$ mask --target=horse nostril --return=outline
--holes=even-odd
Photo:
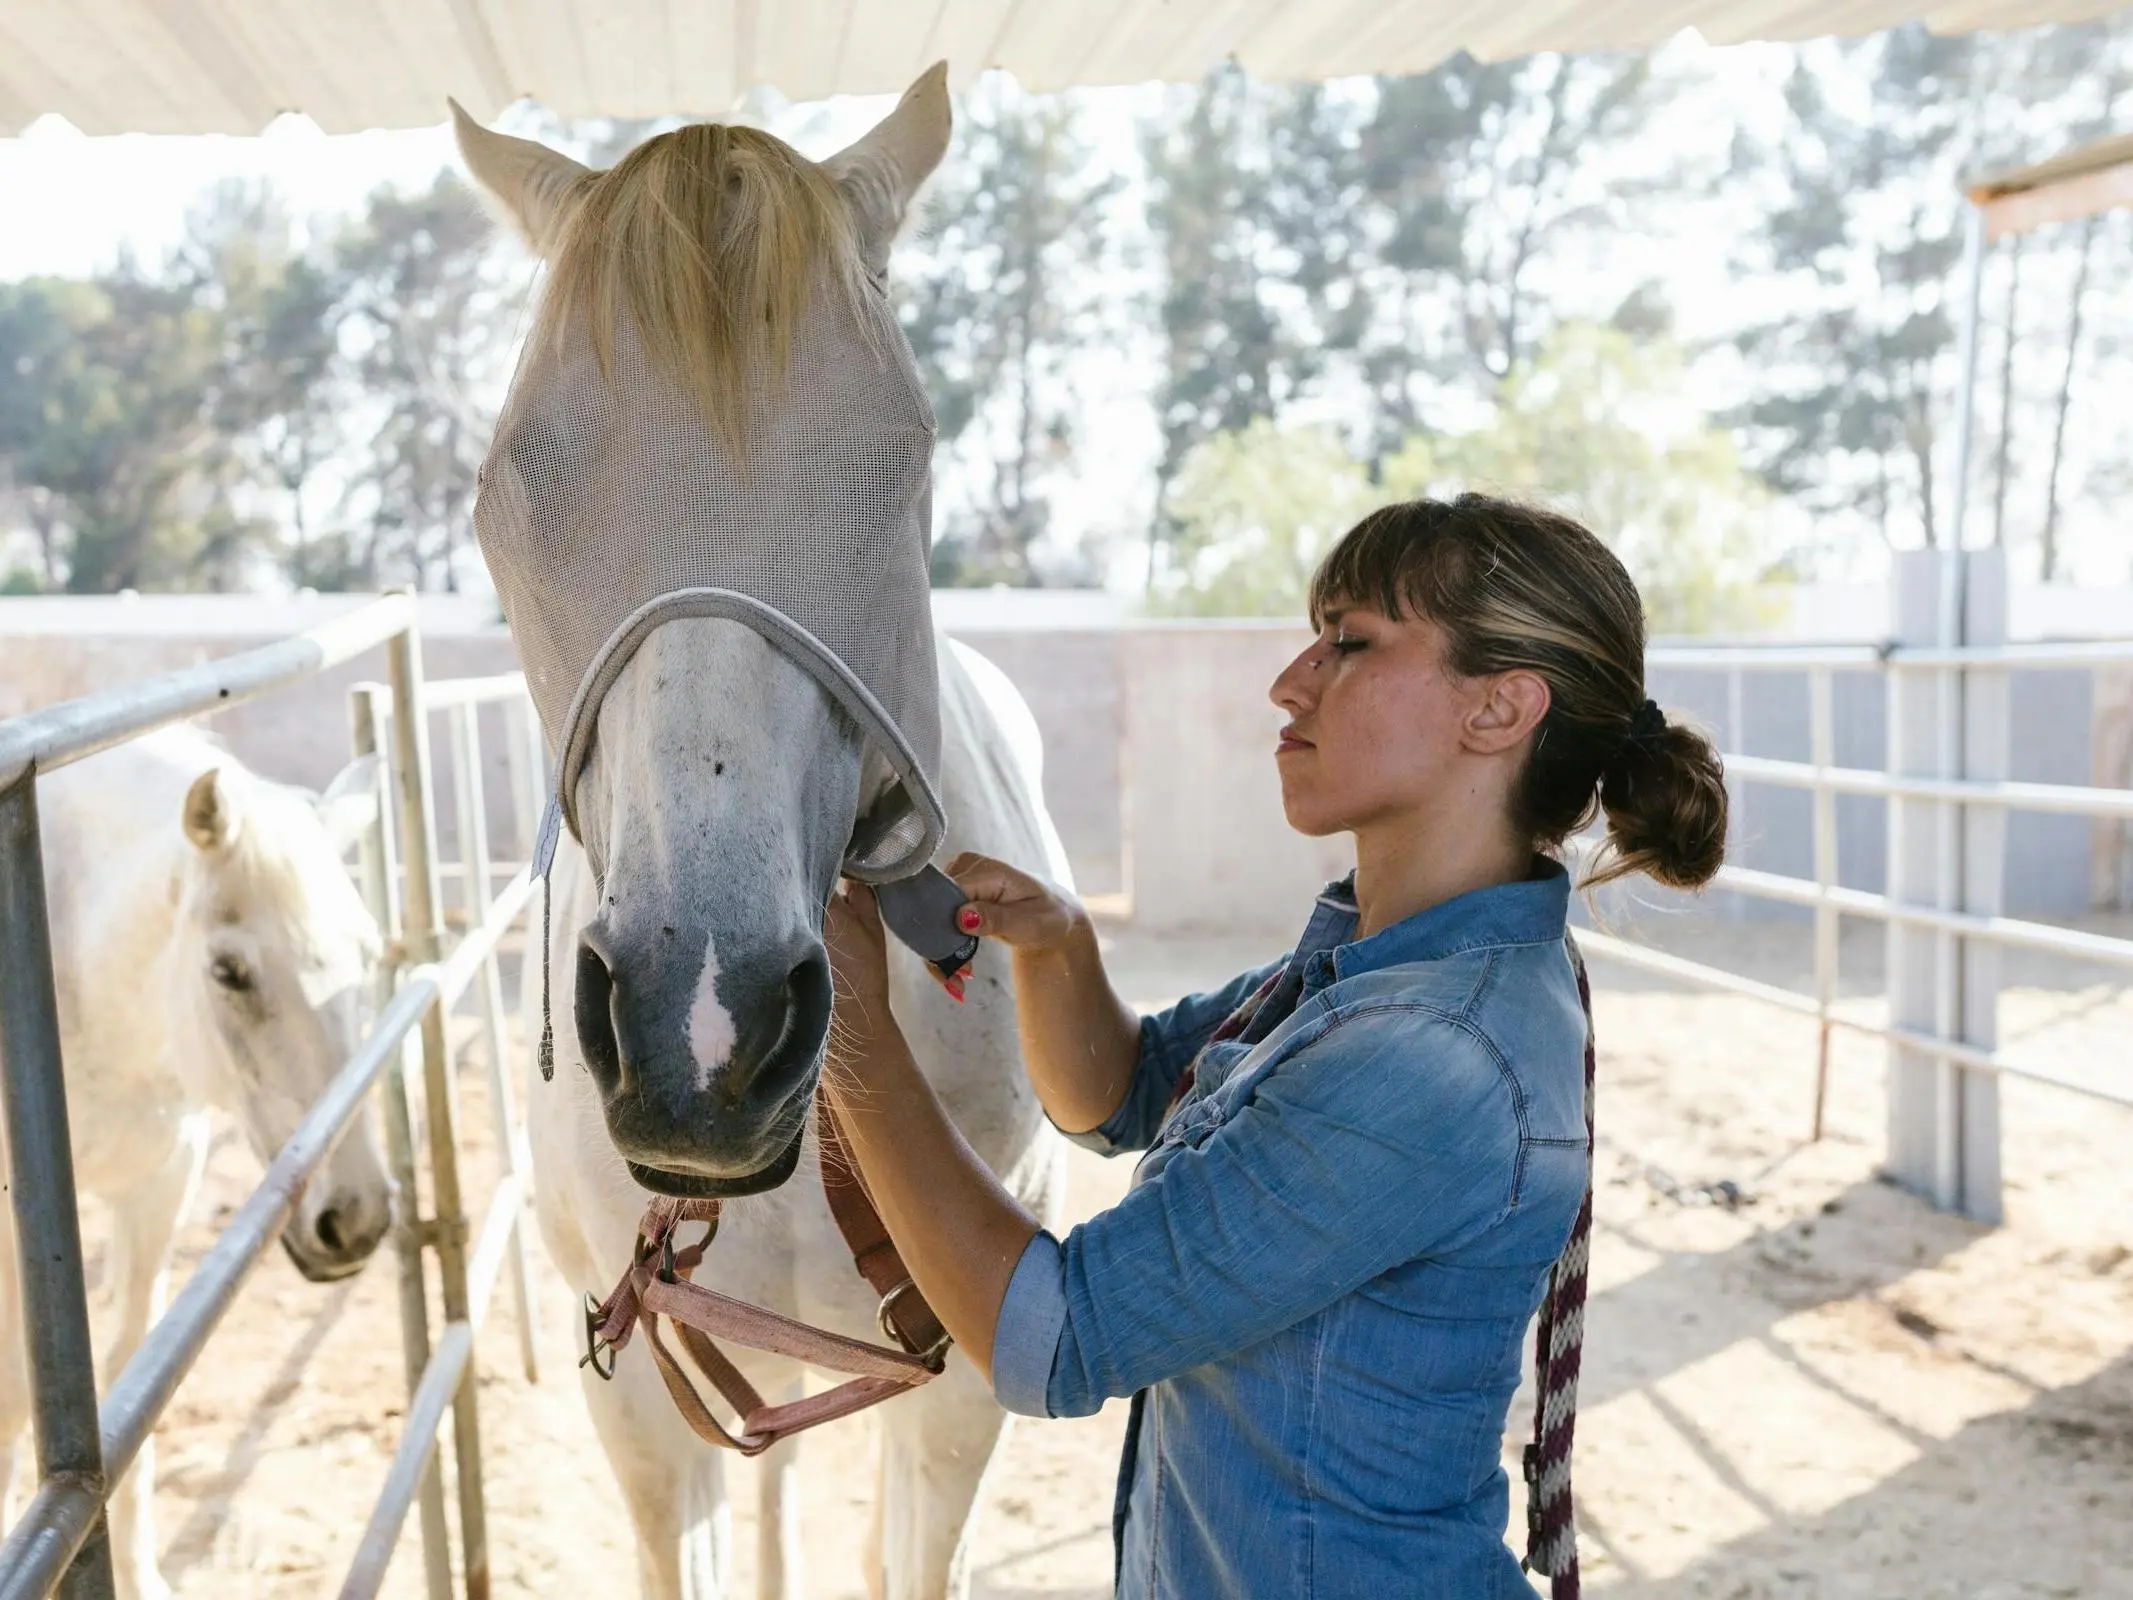
[[[812,1054],[815,1043],[826,1029],[832,1004],[831,973],[826,953],[818,947],[797,965],[788,976],[786,988],[788,1007],[786,1040],[797,1040]]]
[[[725,1082],[727,1095],[740,1098],[761,1082],[774,1083],[782,1094],[788,1086],[788,1074],[796,1067],[812,1061],[827,1027],[831,997],[830,973],[825,953],[818,946],[786,973],[774,989],[766,986],[759,1001],[745,1010],[749,1019],[732,1054]]]
[[[339,1213],[330,1208],[320,1213],[315,1224],[315,1231],[320,1241],[328,1251],[338,1255],[346,1248]]]
[[[582,1052],[595,1081],[608,1086],[620,1080],[621,1060],[613,1017],[614,980],[608,966],[590,944],[581,940],[578,950],[574,1002],[574,1019]]]

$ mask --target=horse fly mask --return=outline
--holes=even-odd
[[[747,398],[745,460],[739,464],[713,438],[694,397],[659,370],[626,320],[617,328],[607,372],[580,318],[525,349],[482,472],[474,523],[556,762],[555,786],[535,851],[534,872],[545,875],[562,825],[582,840],[572,796],[593,742],[601,700],[654,629],[680,618],[720,617],[746,625],[811,675],[860,732],[884,785],[863,800],[842,868],[848,876],[886,887],[921,873],[940,844],[945,820],[934,786],[940,743],[938,684],[929,602],[930,474],[934,422],[883,290],[869,281],[851,316],[811,316],[795,340],[784,380]],[[552,1076],[552,1030],[544,1023],[540,1066]],[[884,913],[896,925],[896,891]],[[605,865],[587,849],[596,877]]]

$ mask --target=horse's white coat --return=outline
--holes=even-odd
[[[529,1132],[542,1234],[573,1291],[604,1298],[626,1264],[648,1194],[633,1183],[608,1138],[599,1101],[571,1029],[575,934],[597,907],[584,853],[566,839],[555,866],[550,972],[557,1026],[555,1081],[528,1083]],[[891,943],[892,1006],[918,1060],[964,1136],[1022,1202],[1053,1225],[1063,1197],[1063,1146],[1044,1118],[1021,1068],[1007,952],[991,944],[980,949],[964,1006],[949,1001],[915,955]],[[1006,1419],[968,1362],[953,1356],[943,1378],[880,1409],[882,1455],[873,1549],[887,1600],[935,1600],[965,1591],[965,1524]],[[724,1593],[730,1522],[722,1452],[699,1442],[677,1415],[641,1342],[622,1352],[612,1383],[585,1376],[587,1401],[636,1523],[644,1593],[655,1600],[709,1600]],[[943,740],[941,790],[952,827],[947,852],[980,849],[1069,883],[1065,856],[1041,802],[1041,744],[1028,709],[1000,671],[964,646],[941,641]],[[876,1339],[873,1297],[857,1274],[825,1203],[811,1138],[795,1177],[774,1192],[731,1202],[698,1282],[851,1336]],[[759,1595],[787,1600],[803,1595],[792,1445],[764,1458]],[[796,1363],[733,1349],[728,1351],[766,1397],[796,1393],[802,1374]],[[701,633],[680,644],[704,652],[682,681],[721,681],[720,634]],[[620,714],[602,721],[602,759],[641,768],[643,753],[617,748],[611,731],[644,724]],[[822,701],[818,739],[840,738],[827,702]],[[722,720],[716,730],[726,749],[749,732]],[[612,693],[628,697],[646,690],[626,675]],[[786,745],[809,731],[786,727],[776,737]],[[667,738],[711,737],[676,727]]]
[[[344,869],[334,827],[362,814],[256,778],[200,733],[179,727],[142,738],[42,779],[38,796],[77,1187],[109,1202],[115,1229],[104,1278],[117,1300],[116,1330],[98,1365],[105,1386],[123,1368],[163,1305],[169,1245],[186,1212],[208,1150],[210,1105],[235,1112],[261,1159],[272,1156],[360,1040],[379,934]],[[385,1234],[392,1191],[367,1125],[352,1130],[302,1197],[283,1240],[305,1275],[325,1280],[357,1269]],[[146,1445],[111,1500],[111,1529],[120,1594],[144,1598],[168,1593],[156,1567],[152,1516],[153,1445]],[[29,1409],[11,1211],[0,1206],[0,1482],[5,1482]]]

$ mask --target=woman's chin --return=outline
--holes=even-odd
[[[1314,838],[1325,837],[1345,831],[1347,825],[1327,807],[1311,803],[1307,800],[1293,799],[1285,792],[1283,798],[1283,807],[1285,818],[1292,830],[1304,836]]]

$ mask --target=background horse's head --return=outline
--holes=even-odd
[[[203,772],[184,798],[182,825],[188,842],[177,875],[171,984],[173,1008],[200,1052],[183,1066],[206,1079],[196,1089],[238,1116],[260,1161],[270,1161],[363,1039],[380,947],[378,930],[342,863],[342,847],[362,818],[369,772],[352,768],[350,792],[330,791],[324,800],[258,778],[232,763]],[[370,1124],[361,1117],[302,1193],[282,1236],[285,1249],[305,1277],[323,1283],[359,1270],[382,1240],[390,1223],[392,1190]]]
[[[656,565],[659,588],[743,586],[723,573],[689,576],[702,539],[741,549],[753,595],[830,594],[904,655],[903,679],[937,696],[924,591],[926,468],[933,425],[883,286],[889,246],[915,190],[944,154],[951,123],[944,68],[934,68],[866,138],[820,165],[755,129],[700,123],[657,136],[605,173],[458,118],[466,166],[548,265],[549,282],[485,470],[483,538],[536,692],[569,694],[583,662],[570,655],[548,683],[541,650],[583,623],[578,599],[624,567]],[[598,909],[576,937],[570,1018],[614,1143],[640,1182],[671,1194],[737,1194],[782,1183],[796,1161],[829,1026],[831,997],[821,920],[856,822],[889,781],[855,724],[809,672],[741,621],[688,616],[657,625],[585,715],[593,737],[565,797],[598,884]],[[900,553],[894,583],[868,562],[892,543]],[[504,563],[490,532],[509,529]]]

